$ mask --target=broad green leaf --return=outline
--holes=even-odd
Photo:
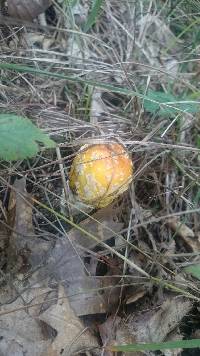
[[[187,267],[184,268],[184,271],[187,273],[189,273],[194,277],[200,280],[200,264],[194,264],[196,265],[191,265]]]
[[[156,113],[163,116],[174,116],[180,110],[189,113],[195,113],[199,111],[200,109],[200,105],[194,101],[189,100],[191,99],[185,98],[181,100],[178,98],[169,93],[167,93],[156,91],[149,90],[146,96],[147,98],[144,99],[144,109],[152,113]]]
[[[0,158],[4,160],[9,161],[28,158],[35,156],[39,150],[41,145],[47,148],[55,147],[55,142],[51,140],[51,139],[32,123],[29,119],[12,114],[0,114]]]
[[[95,24],[95,23],[100,12],[102,4],[103,4],[104,0],[93,0],[93,4],[92,7],[91,12],[90,12],[83,29],[85,33],[86,32]]]
[[[196,348],[200,348],[200,339],[193,339],[189,340],[182,340],[165,342],[155,343],[149,343],[131,344],[127,345],[111,346],[110,345],[109,350],[114,351],[128,352],[139,351],[146,351],[144,350],[151,351],[157,351],[167,349],[171,350],[172,349],[177,349],[181,348],[183,349]]]

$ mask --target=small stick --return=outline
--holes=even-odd
[[[70,197],[69,187],[67,183],[66,177],[65,174],[64,167],[62,161],[61,153],[60,152],[60,148],[58,147],[56,147],[56,152],[59,163],[59,165],[61,176],[62,181],[63,185],[64,193],[67,206],[69,212],[70,220],[73,221],[73,218],[71,208],[69,202],[68,204],[69,195]]]

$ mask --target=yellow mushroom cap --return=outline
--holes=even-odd
[[[105,144],[102,143],[98,144],[84,146],[77,154],[72,163],[72,164],[69,176],[69,182],[71,190],[76,194],[79,200],[86,204],[96,207],[104,207],[112,202],[115,198],[128,189],[128,187],[133,177],[133,167],[132,162],[125,149],[123,146],[117,143]]]

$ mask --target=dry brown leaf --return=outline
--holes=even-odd
[[[18,272],[23,268],[24,272],[28,265],[27,257],[30,251],[27,250],[26,240],[32,238],[34,232],[32,222],[32,207],[30,203],[30,197],[26,190],[26,181],[23,177],[22,179],[16,179],[13,186],[11,190],[8,207],[8,224],[11,228],[10,233],[10,238],[9,240],[7,268],[8,271],[12,270],[13,273]]]
[[[53,305],[43,313],[40,315],[39,319],[43,321],[49,325],[57,331],[57,335],[52,343],[44,353],[43,356],[49,355],[54,356],[58,356],[62,354],[64,356],[69,356],[76,352],[80,350],[97,348],[99,346],[97,341],[95,337],[90,333],[89,329],[84,327],[84,326],[81,322],[76,316],[70,305],[65,293],[64,289],[60,284],[59,288],[58,299],[57,304]]]
[[[118,211],[112,205],[105,208],[99,210],[94,214],[92,216],[92,220],[90,217],[82,221],[79,226],[91,234],[97,237],[101,241],[105,241],[115,236],[115,234],[120,232],[123,228],[124,224],[118,221],[117,215]],[[85,235],[75,228],[70,230],[69,235],[70,240],[75,242],[85,248],[89,249],[94,248],[97,244],[97,242],[90,239],[85,238]]]
[[[126,344],[132,344],[136,342],[136,341],[129,331],[125,324],[121,318],[115,315],[113,315],[108,318],[104,323],[99,326],[99,330],[103,345],[105,347],[104,356],[112,356],[114,353],[106,349],[106,346]],[[125,355],[128,356],[140,356],[144,354],[140,352],[139,352],[126,352]]]
[[[8,211],[9,219],[12,228],[11,233],[9,254],[10,262],[8,270],[12,264],[14,269],[11,289],[3,291],[1,287],[1,301],[10,302],[8,310],[18,308],[29,303],[34,304],[43,303],[46,299],[46,295],[49,291],[48,284],[52,277],[56,283],[60,280],[66,281],[66,292],[77,295],[71,298],[72,305],[76,307],[75,309],[87,314],[106,311],[101,297],[97,292],[93,293],[87,290],[99,288],[99,282],[92,278],[87,277],[84,270],[83,264],[70,243],[66,238],[61,239],[57,239],[53,249],[51,242],[45,242],[34,234],[32,219],[32,206],[31,197],[26,190],[26,179],[20,179],[15,181],[13,188],[11,191]],[[55,355],[54,347],[60,347],[57,345],[69,346],[66,342],[66,331],[70,342],[79,333],[83,330],[83,326],[75,315],[70,306],[68,300],[60,300],[56,307],[56,315],[59,325],[65,325],[65,334],[60,332],[54,343],[48,348],[49,343],[43,344],[43,336],[42,331],[35,317],[39,315],[40,307],[31,308],[29,314],[23,311],[11,318],[16,324],[17,330],[9,328],[1,350],[5,350],[5,355],[11,356],[16,351],[20,355],[28,350],[27,354],[35,356],[40,355],[43,350],[43,345],[49,351],[48,355]],[[22,268],[23,264],[18,264],[19,260],[18,255],[23,256],[23,262],[27,260],[28,266],[37,267],[36,271],[23,281],[23,272]],[[87,329],[80,337],[80,342],[83,347],[97,346],[93,338],[89,339],[90,334]],[[42,315],[49,321],[53,318],[51,312],[56,306],[52,307]],[[23,331],[23,335],[20,334],[20,322],[24,325],[28,332]],[[59,296],[65,296],[64,289],[60,287],[60,292]],[[18,294],[22,296],[11,304],[10,299],[15,299]],[[55,321],[52,326],[58,331],[59,330]],[[5,321],[0,319],[0,325],[4,326]],[[9,342],[13,335],[16,342]],[[31,333],[30,345],[26,345]],[[59,314],[62,318],[65,313],[63,323],[59,318]],[[12,296],[12,289],[17,294]],[[79,344],[75,339],[75,345]],[[38,346],[34,345],[38,340]],[[65,355],[69,355],[68,350]],[[46,251],[49,247],[50,251]],[[1,311],[5,311],[4,307]],[[28,267],[26,270],[30,271]]]
[[[71,296],[69,300],[77,315],[85,315],[102,313],[106,312],[106,305],[105,298],[97,292],[101,285],[101,280],[87,276],[81,257],[85,255],[76,244],[77,240],[81,245],[88,241],[82,236],[77,236],[74,230],[70,231],[67,238],[59,238],[54,241],[45,240],[35,235],[32,223],[32,204],[30,195],[26,192],[26,183],[25,179],[20,179],[15,181],[10,200],[9,209],[10,222],[14,230],[10,237],[9,258],[9,268],[15,269],[15,274],[26,272],[31,267],[38,270],[29,279],[31,285],[37,285],[37,281],[43,280],[43,285],[39,284],[40,287],[47,287],[49,279],[53,278],[56,283],[63,281],[66,293]],[[118,229],[122,227],[122,223],[114,222],[114,215],[107,219],[107,224],[114,228]],[[98,223],[92,224],[92,219],[87,219],[88,223],[84,223],[89,230],[97,232],[98,227]],[[106,238],[106,234],[103,229],[99,229],[99,238]],[[8,296],[4,295],[4,300],[11,298],[8,291]],[[23,290],[23,286],[18,285],[18,291]],[[103,214],[101,221],[107,218]],[[109,232],[107,238],[114,234]],[[97,218],[101,216],[98,213]]]
[[[55,247],[52,251],[51,255],[48,262],[47,273],[53,275],[56,281],[62,281],[66,293],[69,297],[69,301],[73,309],[78,316],[88,315],[93,314],[105,313],[107,308],[105,301],[103,297],[98,291],[101,286],[100,280],[92,276],[88,276],[84,267],[84,264],[78,251],[75,250],[76,246],[75,244],[71,245],[69,241],[66,238],[57,240]]]
[[[13,17],[18,18],[25,20],[29,20],[29,21],[35,18],[40,14],[46,10],[50,5],[50,0],[7,0],[8,10],[9,15]]]
[[[153,310],[144,313],[140,313],[138,316],[134,315],[130,318],[128,322],[127,327],[132,336],[136,339],[137,342],[160,342],[166,339],[169,333],[173,331],[177,327],[184,316],[191,310],[192,306],[192,302],[184,300],[184,298],[168,298],[160,307],[157,311]]]
[[[104,335],[106,332],[108,343],[107,341],[107,346],[127,344],[146,342],[160,342],[167,340],[173,339],[173,335],[174,331],[177,331],[177,327],[184,316],[188,314],[192,307],[192,301],[187,301],[183,298],[169,298],[158,308],[152,309],[145,309],[147,311],[136,314],[132,314],[128,319],[122,319],[115,329],[113,334],[107,327],[110,323],[110,321],[106,322],[100,326],[103,328],[103,332],[102,337],[104,342],[106,336]],[[128,355],[141,356],[145,354],[142,352],[130,352],[123,355],[130,356]],[[177,354],[171,352],[170,356],[177,356]],[[99,333],[102,333],[101,329]],[[165,356],[168,356],[167,352]],[[114,328],[114,325],[111,327]]]
[[[16,258],[23,250],[23,261],[27,259],[28,265],[38,270],[26,280],[26,286],[34,287],[36,285],[39,293],[39,288],[47,288],[52,279],[57,286],[61,280],[70,304],[77,316],[104,313],[107,311],[107,305],[111,297],[109,292],[107,296],[99,293],[99,290],[102,286],[100,278],[95,278],[96,269],[92,272],[92,276],[87,275],[82,258],[85,253],[85,249],[92,248],[95,244],[74,230],[70,231],[65,237],[54,240],[54,245],[49,241],[45,241],[38,236],[34,235],[34,231],[32,223],[32,203],[29,195],[26,191],[26,183],[25,179],[20,179],[15,182],[12,192],[9,207],[9,214],[13,229],[10,240],[11,246],[16,254]],[[123,224],[118,221],[116,211],[112,208],[106,208],[97,212],[93,217],[97,219],[97,223],[90,218],[88,218],[80,224],[88,231],[99,237],[100,240],[106,240],[112,237],[123,228]],[[24,285],[15,280],[18,294],[24,292]],[[18,276],[19,272],[24,276],[19,265],[15,264],[17,267],[16,275]],[[116,283],[116,278],[111,278],[108,285],[112,285]],[[36,298],[30,293],[25,302],[29,303],[31,298]],[[108,231],[102,224],[112,229]],[[35,311],[31,315],[37,315],[37,310]],[[80,245],[85,248],[81,250]],[[115,271],[114,274],[119,274]]]
[[[21,179],[16,179],[13,185],[13,189],[11,191],[8,208],[8,216],[10,224],[14,230],[13,234],[19,236],[19,238],[23,238],[23,236],[32,236],[34,231],[32,221],[32,210],[31,195],[27,193],[26,188],[26,182],[25,177]]]
[[[136,288],[134,287],[131,293],[131,294],[126,301],[127,306],[128,305],[132,303],[134,303],[140,299],[147,293],[147,289],[144,288],[146,287],[142,287]]]
[[[20,356],[26,355],[37,356],[41,355],[43,351],[47,348],[50,343],[50,340],[44,338],[42,332],[41,328],[39,324],[36,319],[29,315],[25,309],[19,311],[4,315],[0,316],[1,341],[0,342],[0,356],[11,356],[15,355]],[[22,298],[20,297],[12,303],[1,307],[0,312],[4,312],[16,309],[22,306]]]
[[[39,265],[44,258],[44,254],[51,248],[51,244],[40,239],[34,234],[34,230],[32,220],[32,214],[33,204],[31,200],[31,195],[27,193],[26,188],[26,180],[23,178],[15,180],[10,196],[8,210],[8,221],[13,230],[10,236],[10,240],[8,252],[8,268],[14,269],[14,272],[20,272],[24,273],[31,266],[35,267]]]
[[[56,269],[56,280],[65,281],[64,285],[67,295],[70,295],[69,300],[73,308],[78,316],[105,313],[107,310],[107,305],[109,301],[106,295],[100,294],[97,290],[103,286],[99,277],[97,280],[95,277],[88,277],[80,258],[84,257],[85,251],[94,248],[97,244],[96,242],[86,238],[84,234],[74,228],[67,233],[68,240],[58,241],[56,242],[56,246],[52,253],[52,257],[59,263],[54,263],[54,269]],[[96,221],[90,218],[86,219],[80,223],[80,226],[92,234],[98,237],[101,242],[111,238],[123,228],[123,224],[117,220],[117,212],[113,207],[109,207],[100,210],[92,216]],[[109,285],[115,285],[117,281],[113,277],[110,281]],[[82,246],[84,249],[82,249],[78,246]],[[109,231],[106,227],[110,229]]]
[[[109,317],[108,318],[103,324],[99,325],[99,330],[101,339],[104,347],[106,347],[108,344],[111,345],[115,343],[116,332],[116,328],[117,328],[121,320],[122,319],[118,316],[114,315]],[[113,352],[106,350],[105,349],[104,356],[112,356],[113,354]]]
[[[167,220],[167,225],[180,237],[181,237],[185,244],[189,247],[192,252],[198,252],[200,249],[200,243],[198,239],[197,237],[196,239],[194,232],[185,224],[181,222],[179,218],[175,217],[173,217]]]

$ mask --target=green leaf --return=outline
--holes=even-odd
[[[200,280],[200,264],[194,264],[196,265],[191,265],[187,267],[184,268],[184,270],[185,272],[190,274],[194,277]]]
[[[174,116],[180,110],[189,113],[195,113],[199,111],[200,109],[200,105],[194,101],[192,101],[185,97],[183,101],[169,93],[167,93],[156,91],[149,90],[146,96],[147,97],[144,101],[144,109],[152,113],[156,113],[162,116]]]
[[[86,32],[96,23],[97,18],[99,15],[101,9],[102,3],[103,5],[104,0],[93,0],[93,4],[92,7],[91,12],[90,12],[83,29],[85,33]]]
[[[123,345],[113,346],[109,347],[109,350],[114,351],[128,352],[137,351],[144,351],[146,350],[151,351],[155,351],[167,349],[177,349],[181,348],[183,349],[196,348],[200,348],[200,339],[193,339],[189,340],[182,340],[165,342],[155,343],[145,343],[135,344]]]
[[[39,150],[41,143],[45,148],[50,148],[55,147],[55,142],[53,141],[31,122],[29,119],[12,114],[0,114],[0,158],[7,161],[29,158],[35,156]]]

